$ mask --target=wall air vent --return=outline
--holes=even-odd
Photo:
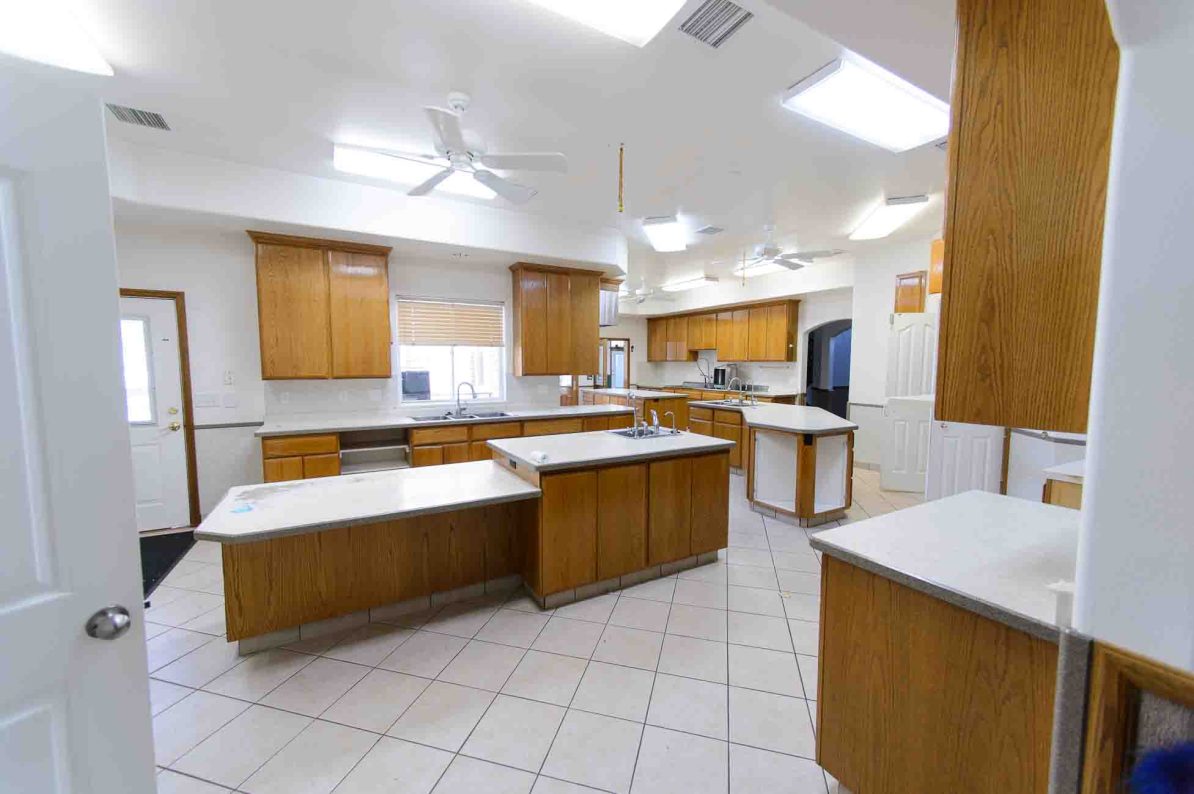
[[[680,25],[681,31],[714,48],[718,48],[743,25],[753,17],[751,13],[729,0],[707,0]]]
[[[163,116],[155,112],[142,110],[120,105],[108,103],[106,107],[119,121],[130,124],[168,131],[170,128]]]
[[[695,233],[703,235],[712,236],[720,233],[724,231],[723,227],[719,227],[712,225],[707,225],[698,229]]]

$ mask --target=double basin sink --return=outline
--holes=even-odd
[[[444,421],[484,419],[501,418],[512,416],[509,412],[494,411],[490,412],[478,412],[459,415],[449,412],[440,415],[416,417],[412,417],[414,421],[425,422],[435,421],[438,422]]]

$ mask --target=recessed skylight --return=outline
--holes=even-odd
[[[949,126],[949,106],[930,94],[878,66],[856,57],[835,60],[789,89],[783,101],[784,107],[879,146],[898,153],[938,140],[947,134]]]
[[[390,181],[412,187],[420,184],[443,169],[442,165],[355,147],[334,145],[333,165],[336,170],[368,177]],[[458,171],[437,186],[437,190],[475,198],[492,199],[496,195],[493,191],[475,180],[467,173]]]
[[[685,0],[528,0],[534,4],[566,17],[603,33],[639,47],[645,47],[685,4]]]
[[[891,198],[874,208],[857,228],[848,237],[852,240],[866,240],[883,238],[889,235],[923,210],[928,203],[928,196],[921,195],[904,197]]]
[[[15,2],[5,2],[0,17],[0,52],[19,58],[77,71],[106,76],[113,76],[113,70],[72,14],[61,0],[19,0]]]
[[[675,216],[659,216],[646,218],[642,222],[643,228],[654,250],[658,252],[673,252],[687,250],[687,235],[684,227]]]

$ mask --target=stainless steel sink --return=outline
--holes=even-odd
[[[471,418],[478,418],[482,419],[508,417],[512,415],[507,412],[499,411],[488,411],[484,412],[476,412],[470,415]]]
[[[412,417],[414,421],[421,422],[431,422],[454,421],[497,418],[509,417],[511,414],[499,411],[492,411],[490,412],[480,412],[464,414],[459,416],[451,412],[447,412],[443,414],[430,416]]]
[[[707,401],[706,402],[717,405],[733,406],[737,407],[750,406],[751,402],[742,402],[730,399]]]
[[[636,434],[635,428],[625,428],[623,429],[611,430],[607,432],[626,438],[633,439],[645,439],[656,438],[674,435],[678,435],[681,431],[668,428],[660,428],[657,433],[653,428],[647,431],[640,431]]]

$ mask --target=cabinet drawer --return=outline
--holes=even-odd
[[[335,434],[288,436],[262,439],[262,452],[264,458],[286,457],[290,456],[333,453],[339,453],[339,436]]]
[[[274,458],[263,460],[263,480],[267,483],[303,479],[303,457],[296,457]]]
[[[410,442],[412,446],[464,442],[468,440],[469,428],[466,424],[465,425],[449,426],[411,429],[410,434]]]
[[[412,467],[419,467],[441,465],[444,463],[444,447],[441,445],[428,445],[420,447],[413,447],[411,451],[411,463]]]
[[[502,422],[472,425],[470,429],[470,439],[475,440],[483,440],[516,437],[521,436],[521,422]]]
[[[443,462],[446,464],[468,462],[470,453],[470,443],[452,443],[443,446]]]
[[[742,415],[734,411],[715,410],[713,420],[718,423],[736,425],[741,425],[742,421]]]
[[[583,431],[583,420],[579,418],[567,418],[565,419],[557,419],[533,421],[524,423],[523,436],[533,436],[555,434],[575,433]]]
[[[690,408],[690,420],[710,422],[713,420],[713,409],[702,407],[697,407],[695,406]]]
[[[340,475],[340,459],[339,454],[331,454],[311,455],[303,457],[303,478],[313,478],[335,476]]]
[[[690,418],[689,425],[689,430],[694,433],[710,436],[714,435],[712,433],[712,421]]]

